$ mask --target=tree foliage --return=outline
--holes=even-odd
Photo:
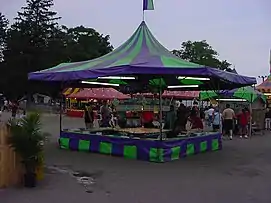
[[[212,46],[207,43],[207,41],[203,40],[201,41],[193,41],[195,42],[189,41],[183,42],[181,45],[181,49],[179,50],[173,50],[173,53],[177,56],[185,60],[199,64],[228,71],[230,71],[233,69],[230,69],[231,64],[226,60],[219,60],[218,56],[219,56],[218,52],[214,50]]]
[[[0,39],[0,43],[5,44],[3,55],[4,62],[0,63],[0,67],[5,74],[0,76],[0,90],[9,96],[14,97],[18,97],[23,95],[27,92],[32,93],[36,92],[56,95],[57,88],[31,82],[27,81],[27,73],[37,71],[51,67],[63,62],[72,62],[92,59],[108,53],[114,49],[110,44],[108,35],[104,36],[92,28],[80,26],[72,28],[59,24],[59,17],[56,12],[52,10],[53,0],[26,0],[26,5],[18,13],[14,23],[7,28],[7,22],[4,17],[0,17]]]
[[[9,23],[8,21],[2,13],[0,11],[0,62],[4,61],[3,60],[3,53],[2,53],[5,47],[5,44],[7,35],[8,23]]]

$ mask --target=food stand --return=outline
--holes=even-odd
[[[178,58],[160,44],[154,37],[148,28],[145,22],[143,21],[130,39],[117,49],[107,55],[100,58],[84,62],[70,63],[59,66],[39,72],[29,73],[29,79],[36,80],[45,80],[60,81],[67,80],[76,81],[81,80],[81,83],[92,85],[111,85],[129,92],[151,92],[154,90],[159,93],[159,104],[157,105],[159,113],[159,129],[133,128],[128,128],[94,129],[90,130],[82,129],[61,129],[59,141],[60,148],[65,149],[94,152],[156,162],[163,162],[175,160],[183,157],[208,151],[213,151],[222,149],[221,133],[217,132],[208,132],[180,133],[171,139],[169,132],[163,129],[162,124],[163,111],[162,94],[162,90],[169,89],[180,88],[186,90],[208,89],[212,86],[223,88],[231,88],[248,85],[256,83],[255,78],[237,75],[216,69],[188,62]],[[120,81],[117,85],[115,80],[117,77]]]

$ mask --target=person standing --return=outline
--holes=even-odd
[[[16,101],[14,101],[13,103],[12,101],[11,110],[12,114],[12,118],[16,118],[17,113],[18,109],[18,105]]]
[[[3,112],[6,111],[8,112],[9,110],[8,106],[9,108],[9,103],[7,99],[4,100]]]
[[[86,104],[84,112],[84,117],[85,125],[86,129],[90,129],[93,128],[94,115],[93,110],[91,106],[92,105]]]
[[[208,126],[210,127],[212,125],[213,117],[214,109],[211,105],[207,111],[208,117]]]
[[[222,115],[219,111],[219,109],[217,106],[216,109],[214,111],[213,115],[212,126],[214,131],[219,131],[220,129],[220,128],[222,121]]]
[[[109,108],[108,105],[107,101],[104,101],[102,107],[101,105],[100,111],[102,119],[101,122],[101,126],[99,127],[110,127],[109,123],[111,116],[110,118],[111,113]]]
[[[269,108],[266,109],[265,118],[265,129],[267,130],[271,130],[271,112]]]
[[[242,111],[239,115],[238,118],[239,116],[240,132],[240,137],[241,139],[244,135],[244,138],[248,138],[247,134],[248,132],[248,119],[249,119],[247,115],[247,113],[245,109],[242,109]]]
[[[163,128],[173,130],[175,126],[176,118],[176,113],[173,105],[170,106],[170,110],[171,111],[167,112],[165,120],[165,127]]]
[[[222,114],[223,121],[224,127],[224,131],[225,129],[226,134],[228,134],[230,139],[232,140],[233,136],[233,132],[234,122],[235,114],[233,110],[234,109],[231,109],[229,104],[226,104],[226,110],[225,108]]]

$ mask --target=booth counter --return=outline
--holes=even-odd
[[[174,138],[168,138],[162,141],[158,139],[159,135],[159,129],[152,129],[136,128],[135,132],[131,129],[124,129],[120,130],[112,129],[86,130],[82,129],[64,130],[60,133],[59,144],[61,149],[66,149],[91,152],[123,157],[133,159],[143,160],[153,162],[166,162],[171,161],[195,154],[198,154],[210,151],[214,151],[222,149],[221,133],[208,132],[192,136],[181,136]],[[162,133],[167,133],[167,130]]]

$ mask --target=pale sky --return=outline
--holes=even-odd
[[[147,24],[155,36],[164,46],[170,50],[179,48],[182,41],[193,40],[206,40],[220,55],[220,59],[225,59],[236,66],[238,73],[251,76],[265,75],[269,75],[269,50],[271,47],[271,26],[270,22],[271,18],[271,0],[154,0],[155,10],[146,12],[146,20]],[[137,27],[142,22],[142,0],[55,0],[55,9],[62,18],[61,23],[70,26],[82,25],[94,28],[101,33],[110,35],[112,44],[115,48],[128,39]],[[4,13],[10,20],[16,16],[16,12],[24,5],[25,0],[0,0],[0,11]]]

